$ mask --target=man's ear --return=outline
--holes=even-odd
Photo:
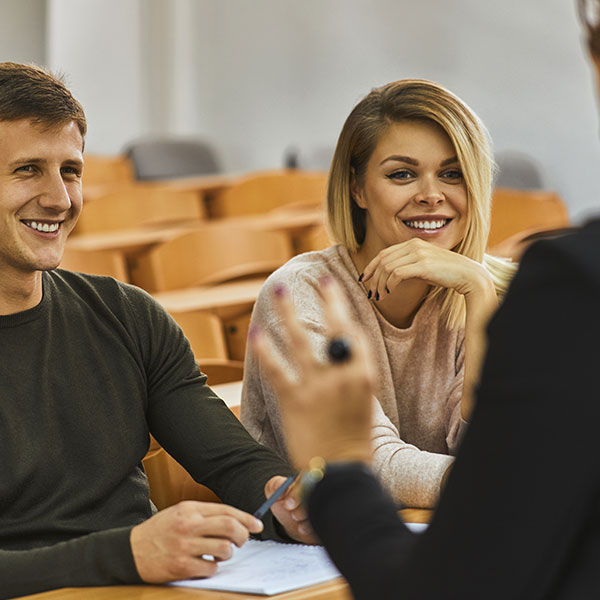
[[[354,169],[352,169],[351,176],[350,189],[352,198],[359,207],[365,209],[367,208],[366,202],[364,197],[364,193],[362,188],[359,184],[356,177]]]

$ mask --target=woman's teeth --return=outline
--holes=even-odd
[[[446,225],[450,219],[446,219],[442,220],[422,221],[423,220],[415,221],[403,221],[407,226],[412,228],[432,230],[439,229]]]

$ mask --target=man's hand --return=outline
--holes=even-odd
[[[132,529],[130,537],[132,552],[137,570],[142,580],[148,583],[163,583],[175,580],[215,575],[217,568],[216,561],[228,559],[232,556],[232,543],[239,547],[245,543],[251,533],[259,533],[263,528],[262,522],[242,511],[224,504],[189,501],[184,501],[159,512],[149,519]],[[208,555],[214,557],[215,561],[202,557]]]
[[[294,482],[284,495],[272,505],[271,510],[274,515],[284,528],[287,534],[294,539],[301,542],[309,544],[319,544],[318,540],[314,534],[311,527],[306,513],[297,496],[298,485]],[[287,478],[280,476],[275,476],[268,480],[265,486],[265,495],[268,499]]]

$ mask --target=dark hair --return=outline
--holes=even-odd
[[[62,125],[72,121],[76,123],[82,136],[85,137],[87,127],[85,115],[81,104],[74,98],[61,79],[34,65],[26,65],[3,61],[0,65],[0,121],[14,121],[24,119],[31,119],[34,123],[50,127]]]

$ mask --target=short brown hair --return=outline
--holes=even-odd
[[[81,104],[75,99],[60,77],[55,76],[40,67],[9,62],[2,62],[0,66],[0,121],[14,121],[24,119],[31,119],[34,123],[50,127],[61,125],[72,121],[76,123],[84,139],[87,129],[86,118]]]

